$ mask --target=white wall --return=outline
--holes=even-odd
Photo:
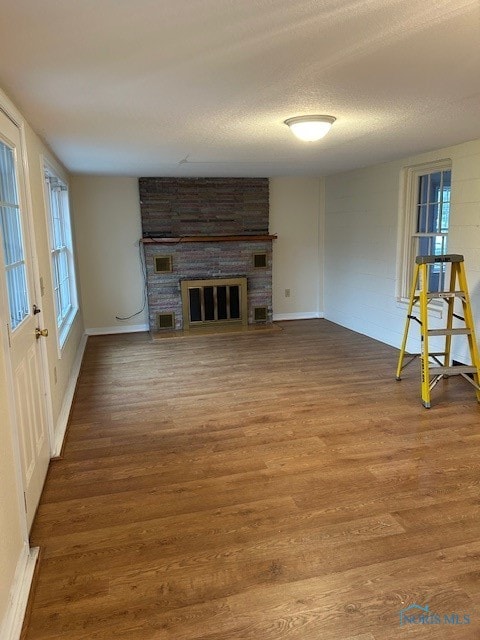
[[[273,242],[273,303],[274,319],[286,319],[322,317],[323,313],[323,236],[324,214],[324,180],[320,178],[285,177],[270,179],[270,233],[278,233],[278,239]],[[290,297],[285,296],[285,289],[290,289]]]
[[[396,273],[400,180],[404,167],[446,158],[452,159],[452,184],[451,227],[449,238],[449,252],[464,254],[473,310],[477,323],[477,330],[480,335],[480,140],[459,145],[407,158],[401,161],[378,165],[326,178],[325,273],[325,316],[332,321],[397,347],[400,345],[405,321],[406,307],[396,301]],[[466,350],[462,345],[455,351],[455,357],[465,360]],[[433,319],[432,326],[442,326],[441,321]],[[414,340],[410,348],[419,349]]]
[[[72,205],[76,235],[83,310],[87,333],[146,330],[148,321],[147,311],[126,321],[118,321],[115,316],[127,316],[138,310],[143,302],[143,276],[139,262],[138,241],[141,236],[141,220],[137,178],[126,177],[106,177],[79,175],[71,179]],[[273,244],[273,298],[274,318],[318,317],[323,311],[323,180],[318,178],[275,178],[270,180],[270,231],[280,236]],[[287,287],[291,292],[290,298],[284,298]]]
[[[40,303],[42,325],[50,330],[50,334],[44,343],[50,388],[47,400],[51,405],[50,419],[54,428],[65,410],[66,389],[73,389],[76,380],[72,376],[83,333],[83,325],[81,311],[77,316],[60,359],[54,332],[55,320],[54,298],[51,283],[51,263],[48,242],[48,231],[43,188],[43,162],[45,157],[58,166],[64,176],[69,177],[51,153],[23,119],[21,115],[5,94],[0,89],[0,105],[23,126],[25,145],[21,155],[24,161],[27,196],[27,207],[32,211],[34,251],[38,259],[39,274],[44,280],[45,290]],[[7,351],[3,347],[4,341],[0,340],[0,634],[1,638],[13,638],[21,625],[21,617],[30,582],[26,575],[28,559],[28,542],[26,538],[26,521],[19,495],[22,495],[21,476],[16,466],[20,461],[13,451],[18,450],[18,438],[8,407]],[[6,325],[5,310],[0,308],[1,327]]]
[[[64,406],[64,399],[72,382],[71,375],[77,353],[84,331],[81,305],[68,336],[63,346],[60,358],[54,330],[56,319],[53,291],[53,281],[52,277],[44,187],[44,164],[46,160],[54,167],[58,175],[71,187],[68,174],[62,166],[29,126],[26,126],[26,140],[28,159],[29,188],[34,216],[34,235],[40,275],[44,285],[44,293],[41,300],[41,305],[42,312],[41,321],[50,333],[49,338],[46,342],[53,417],[53,424],[57,427]]]
[[[83,311],[87,333],[107,332],[122,332],[136,330],[145,330],[149,327],[147,309],[129,320],[117,320],[115,316],[126,317],[137,312],[143,305],[144,282],[139,256],[139,240],[141,236],[141,225],[138,183],[137,178],[91,176],[79,175],[71,179],[72,206],[76,236]]]

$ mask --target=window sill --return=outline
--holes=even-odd
[[[57,328],[58,344],[58,348],[59,360],[62,355],[62,351],[65,344],[70,333],[71,328],[76,317],[78,312],[78,307],[73,307],[63,321],[61,326]]]

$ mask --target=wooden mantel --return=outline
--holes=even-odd
[[[172,244],[202,242],[247,242],[270,241],[277,239],[277,234],[269,235],[252,235],[244,234],[242,235],[214,235],[167,237],[147,237],[142,239],[142,244]]]

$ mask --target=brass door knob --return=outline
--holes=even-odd
[[[35,335],[36,339],[39,339],[41,337],[47,337],[48,335],[48,329],[42,329],[36,328],[35,331]]]

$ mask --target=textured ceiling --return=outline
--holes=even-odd
[[[321,175],[383,161],[480,137],[480,0],[0,0],[0,84],[71,172],[149,176],[246,176]],[[284,118],[309,113],[327,113],[338,118],[325,140],[313,144],[296,141],[283,122]]]

